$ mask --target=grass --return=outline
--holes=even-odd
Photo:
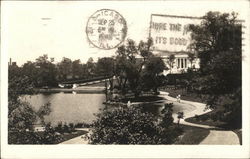
[[[233,127],[228,123],[218,120],[213,120],[213,119],[217,112],[222,110],[225,108],[221,107],[218,107],[217,109],[199,116],[188,118],[184,120],[191,123],[193,123],[205,125],[213,126],[222,128],[226,130],[231,130],[236,133],[240,141],[241,146],[242,144],[242,133],[241,129],[238,129]],[[173,85],[172,88],[168,87],[161,88],[162,91],[165,91],[169,93],[169,97],[170,96],[175,98],[179,93],[181,95],[181,99],[191,101],[204,103],[204,102],[201,97],[194,93],[190,93],[186,91],[183,89],[174,89]],[[190,140],[191,143],[193,139],[189,139],[190,138],[188,137],[192,138],[192,134],[189,136],[189,132],[193,130],[191,129],[194,129],[193,131],[197,131],[195,129],[200,129],[198,128],[192,127],[187,129],[187,133],[185,137],[185,133],[184,136],[182,138],[181,144],[184,143],[189,143],[189,140]]]
[[[236,129],[232,131],[235,133],[236,133],[239,139],[240,143],[241,146],[242,144],[242,130],[240,129]]]
[[[207,137],[210,131],[207,129],[195,127],[184,125],[180,125],[180,128],[181,126],[184,132],[174,144],[175,145],[195,145],[200,144],[201,141]]]
[[[214,109],[213,111],[206,113],[205,114],[192,117],[185,119],[185,121],[198,124],[213,126],[217,127],[226,128],[228,127],[226,123],[218,120],[215,121],[211,119],[212,117],[210,116],[213,116],[216,112]]]
[[[176,98],[176,96],[180,94],[181,95],[181,99],[191,101],[198,102],[202,102],[200,103],[204,102],[198,95],[194,93],[188,92],[186,90],[182,89],[176,89],[167,87],[163,87],[159,90],[164,91],[165,91],[169,93],[169,96]]]
[[[136,98],[125,98],[121,100],[123,103],[127,103],[128,101],[133,102],[154,102],[159,100],[163,100],[163,98],[162,97],[154,96],[140,96]]]

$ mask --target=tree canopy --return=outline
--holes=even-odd
[[[181,134],[181,129],[179,129],[173,125],[172,109],[173,105],[170,103],[165,106],[163,113],[163,118],[159,123],[158,117],[149,112],[143,111],[141,106],[137,107],[135,106],[127,108],[118,107],[111,110],[107,109],[102,112],[97,120],[94,124],[93,133],[90,138],[90,142],[93,144],[172,144],[177,138]]]
[[[122,91],[124,91],[128,82],[129,88],[135,95],[136,96],[140,95],[141,91],[145,88],[150,89],[154,89],[156,92],[159,85],[159,78],[158,78],[163,71],[166,67],[165,64],[161,58],[153,54],[150,49],[153,44],[152,39],[148,39],[147,42],[140,41],[140,42],[137,47],[136,44],[133,40],[129,39],[125,45],[120,46],[117,50],[116,55],[117,53],[116,60],[116,68],[115,73],[118,79],[119,86]],[[149,83],[152,82],[154,83]]]
[[[237,120],[239,124],[241,121],[241,90],[240,92],[242,83],[241,80],[242,70],[241,63],[242,57],[241,42],[242,38],[241,23],[237,19],[237,14],[235,13],[228,14],[228,13],[213,12],[209,12],[204,16],[200,25],[191,25],[190,28],[192,32],[191,37],[192,35],[193,42],[190,46],[194,52],[198,53],[198,57],[200,58],[200,68],[197,76],[194,78],[193,85],[194,90],[200,94],[204,94],[208,97],[207,102],[208,107],[213,108],[217,108],[221,106],[225,106],[224,114],[225,118],[228,118],[228,114],[234,114],[234,120]],[[233,97],[235,95],[238,99],[234,106],[230,106],[227,104],[225,104],[225,99]],[[237,108],[238,111],[233,110]],[[234,109],[229,108],[234,107]]]

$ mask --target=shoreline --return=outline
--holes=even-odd
[[[40,93],[58,93],[62,92],[67,93],[75,93],[73,92],[78,93],[104,93],[105,89],[105,87],[88,87],[84,86],[86,87],[79,87],[74,89],[72,88],[51,88],[47,89],[41,88],[35,88],[37,89],[34,89]]]

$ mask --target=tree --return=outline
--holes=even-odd
[[[96,73],[98,76],[102,76],[109,77],[109,82],[111,91],[113,88],[113,80],[112,75],[113,77],[115,70],[114,72],[114,67],[115,63],[114,59],[109,57],[105,57],[103,58],[99,58],[96,64]]]
[[[147,59],[149,60],[145,63],[145,67],[143,71],[143,84],[144,88],[153,89],[156,94],[158,91],[158,87],[162,85],[164,77],[163,79],[161,75],[161,74],[166,67],[164,62],[161,57],[155,56],[152,55],[152,56]]]
[[[162,123],[161,121],[161,126],[165,127],[166,128],[170,127],[173,123],[174,120],[172,116],[173,110],[173,103],[168,103],[164,105],[164,109],[160,112],[163,114]]]
[[[62,60],[59,64],[58,62],[58,71],[59,79],[62,80],[67,80],[68,76],[69,76],[73,75],[72,70],[72,63],[71,59],[65,57],[64,56]]]
[[[237,20],[237,14],[233,13],[232,14],[215,12],[208,12],[203,18],[201,25],[191,25],[190,28],[192,32],[191,37],[192,35],[193,42],[190,47],[197,52],[200,59],[200,68],[198,74],[198,76],[195,80],[193,87],[198,94],[204,94],[208,97],[207,100],[207,106],[211,108],[217,108],[224,105],[224,112],[225,118],[232,113],[233,108],[236,109],[237,115],[234,115],[236,121],[240,121],[241,117],[241,103],[239,99],[233,99],[239,102],[232,106],[225,104],[225,100],[228,96],[232,96],[236,97],[241,98],[241,91],[238,91],[241,86],[241,77],[242,73],[241,62],[242,58],[241,51],[241,24]]]
[[[25,101],[20,98],[23,94],[35,94],[33,82],[28,76],[24,75],[20,68],[16,66],[9,66],[8,90],[8,144],[44,144],[48,140],[52,141],[49,143],[54,143],[58,141],[59,137],[55,135],[55,132],[48,133],[48,129],[47,128],[42,136],[35,132],[33,126],[34,124],[39,118],[44,119],[44,115],[48,115],[50,112],[49,105],[43,106],[37,113],[29,103]]]
[[[153,44],[152,39],[148,39],[147,42],[140,41],[139,45],[137,47],[134,41],[129,39],[126,44],[119,47],[116,52],[117,56],[116,57],[115,74],[118,79],[119,86],[123,93],[128,82],[129,88],[133,93],[134,93],[135,97],[139,96],[144,86],[150,87],[149,89],[153,88],[157,91],[158,83],[158,77],[165,67],[165,65],[161,58],[153,55],[150,49]],[[144,80],[146,75],[150,77],[149,81],[150,80],[157,84],[155,85],[151,85],[153,84],[149,82]],[[155,69],[154,67],[158,68],[159,70]]]
[[[93,77],[94,75],[96,66],[92,57],[90,57],[87,62],[86,64],[88,73],[88,76]]]
[[[145,112],[141,109],[136,107],[124,108],[121,107],[110,110],[106,110],[102,113],[94,124],[93,129],[93,133],[90,138],[90,143],[93,144],[169,144],[173,143],[176,139],[178,135],[180,135],[174,127],[161,127],[157,120],[157,117],[152,114],[148,112]],[[172,123],[172,118],[166,120]]]
[[[176,55],[172,54],[168,57],[168,62],[170,70],[170,75],[172,73],[172,69],[175,62],[175,56]]]
[[[72,63],[72,73],[73,79],[78,78],[79,78],[83,75],[81,75],[82,64],[81,66],[81,62],[78,58],[78,60],[74,60]]]
[[[143,67],[142,60],[135,57],[139,55],[139,50],[138,50],[134,41],[129,39],[126,44],[118,48],[117,52],[116,63],[117,64],[116,69],[118,70],[115,72],[119,74],[115,75],[121,80],[119,80],[121,83],[124,77],[124,83],[120,86],[124,87],[121,89],[124,90],[126,86],[126,82],[128,81],[129,87],[132,92],[137,96],[139,95],[141,90],[141,86],[139,84],[142,68]]]
[[[194,53],[188,53],[188,58],[191,64],[191,70],[193,67],[193,62],[196,58]]]
[[[180,119],[183,119],[184,117],[184,113],[183,112],[179,112],[177,113],[178,123],[178,128],[180,124]]]
[[[35,63],[36,67],[38,70],[37,80],[37,84],[39,87],[44,86],[55,86],[57,85],[56,76],[56,68],[54,64],[48,59],[48,55],[44,54],[46,55],[41,56],[37,58]]]
[[[32,82],[33,80],[34,86],[38,87],[39,85],[38,81],[39,79],[38,74],[39,76],[39,69],[36,65],[36,63],[29,61],[25,63],[24,64],[21,69],[21,70],[23,74],[24,75],[28,77]]]

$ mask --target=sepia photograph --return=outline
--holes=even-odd
[[[250,157],[249,136],[249,57],[249,1],[240,1],[236,3],[232,1],[114,1],[1,1],[1,148],[5,158],[18,158],[23,156],[45,158],[36,154],[35,147],[47,149],[36,153],[48,152],[47,158],[59,157],[54,152],[54,156],[49,155],[55,147],[55,152],[66,150],[60,156],[77,146],[77,150],[86,147],[86,156],[92,158],[95,154],[100,157],[145,157],[150,149],[142,149],[136,146],[151,146],[152,154],[146,157],[204,157],[215,156],[220,157],[224,154],[233,157]],[[134,153],[123,155],[127,149],[134,149],[138,155]],[[73,156],[82,157],[80,153],[77,155],[72,152],[62,157]],[[93,153],[100,149],[94,147],[99,145],[104,148],[103,152]],[[159,150],[163,155],[154,156]],[[109,153],[113,147],[114,154]],[[193,151],[196,147],[201,150]],[[182,156],[180,152],[188,154]],[[211,153],[214,148],[216,153]],[[125,146],[124,150],[119,146]],[[186,145],[183,149],[178,148]]]

